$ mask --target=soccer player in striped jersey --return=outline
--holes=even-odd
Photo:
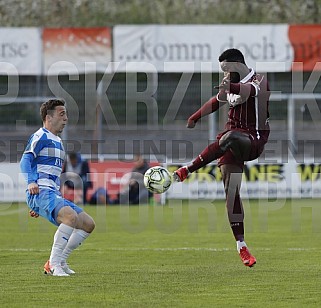
[[[30,138],[21,159],[20,164],[21,170],[25,177],[27,184],[26,196],[31,216],[36,217],[41,216],[59,227],[55,233],[50,258],[46,263],[44,267],[45,273],[55,276],[68,276],[75,273],[67,264],[67,259],[71,252],[81,244],[90,234],[94,230],[95,226],[94,220],[79,207],[70,201],[63,198],[60,192],[60,176],[65,156],[65,152],[61,138],[59,137],[68,121],[67,113],[64,100],[52,99],[42,104],[40,108],[40,113],[44,126],[34,133]]]
[[[269,136],[269,113],[268,108],[270,92],[267,80],[263,75],[256,74],[253,69],[248,68],[245,62],[243,54],[240,50],[232,48],[226,50],[220,55],[219,60],[221,68],[224,73],[224,77],[221,83],[218,87],[218,94],[205,103],[201,108],[189,117],[187,124],[187,128],[194,128],[198,120],[202,117],[216,111],[221,105],[228,104],[229,106],[228,119],[225,126],[225,130],[217,136],[217,140],[213,143],[206,147],[190,165],[182,167],[175,171],[173,175],[176,181],[183,181],[187,178],[189,174],[199,169],[214,160],[218,160],[218,165],[220,168],[226,195],[226,203],[229,221],[234,236],[237,243],[237,249],[244,265],[251,267],[256,263],[256,259],[250,252],[244,240],[244,214],[242,202],[240,196],[240,189],[243,170],[244,162],[253,160],[259,157],[263,150]]]

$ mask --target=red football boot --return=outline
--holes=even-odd
[[[244,265],[250,267],[254,266],[256,263],[256,258],[252,255],[251,254],[246,246],[245,246],[243,247],[242,247],[239,253],[240,255],[240,257]]]
[[[50,264],[49,259],[44,265],[44,274],[51,275],[52,275],[52,272],[50,268]]]
[[[183,182],[188,176],[190,172],[188,170],[187,166],[185,166],[178,169],[179,170],[174,171],[173,176],[174,180],[178,182]]]

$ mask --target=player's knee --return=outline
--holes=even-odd
[[[226,150],[232,146],[237,140],[236,134],[232,131],[230,131],[223,135],[219,142],[220,147],[225,150]]]
[[[241,136],[239,132],[237,131],[230,131],[226,133],[223,137],[225,137],[224,139],[230,143],[232,143],[237,142],[240,138]]]
[[[83,230],[88,233],[91,233],[95,228],[95,223],[92,217],[87,214],[83,212],[80,214],[79,215],[79,223],[77,227]]]
[[[230,149],[234,152],[232,153],[237,157],[241,159],[243,156],[244,149],[247,149],[251,144],[251,142],[248,136],[248,135],[242,133],[237,131],[228,131],[220,140],[220,145],[222,149]]]
[[[95,229],[96,225],[93,219],[92,220],[91,216],[86,227],[86,230],[85,231],[89,233],[90,233]]]

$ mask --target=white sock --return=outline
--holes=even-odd
[[[50,256],[50,265],[51,267],[62,264],[61,263],[61,258],[63,251],[65,248],[69,240],[71,235],[73,232],[74,228],[69,226],[65,224],[60,224],[54,236],[54,240]]]
[[[61,264],[65,264],[67,259],[72,251],[81,245],[82,243],[90,234],[80,229],[74,229],[74,230],[69,239],[68,243],[62,253]]]
[[[237,250],[239,254],[241,249],[241,248],[245,246],[246,247],[247,247],[246,243],[243,241],[238,241],[236,242],[237,246]]]

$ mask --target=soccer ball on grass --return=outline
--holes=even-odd
[[[159,194],[163,193],[169,189],[171,185],[172,181],[172,177],[168,170],[166,168],[159,166],[149,168],[145,173],[144,176],[144,184],[145,186],[150,192]]]

